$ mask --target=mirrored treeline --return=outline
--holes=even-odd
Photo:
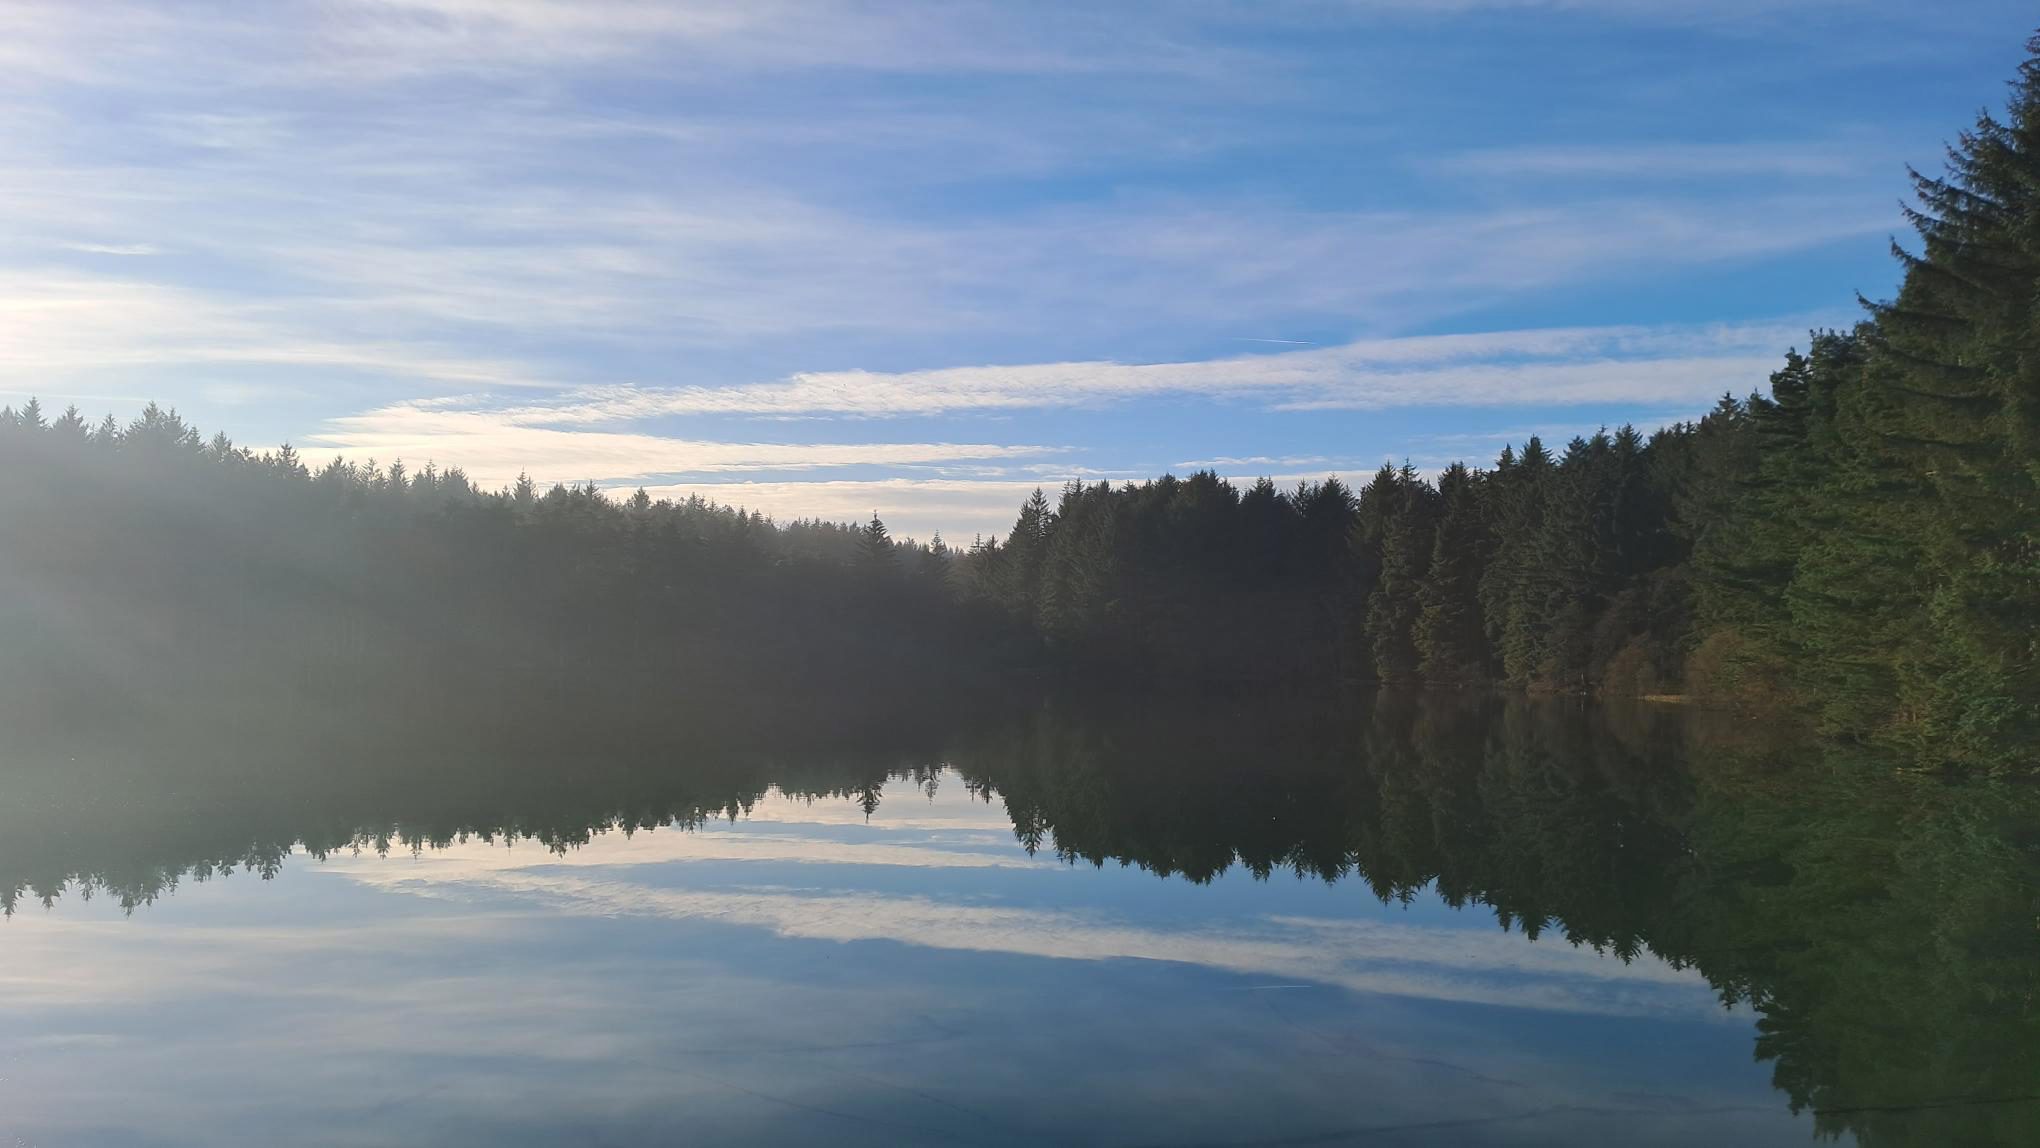
[[[340,851],[428,850],[465,840],[529,839],[563,852],[613,830],[672,832],[743,813],[769,791],[878,808],[885,782],[955,770],[975,793],[1004,802],[1018,847],[1080,865],[1129,865],[1198,883],[1239,868],[1261,879],[1337,882],[1389,903],[1431,892],[1544,944],[1581,944],[1628,959],[1649,955],[1701,971],[1726,1003],[1747,1002],[1759,1015],[1755,1050],[1793,1106],[1814,1110],[1819,1128],[1877,1144],[2018,1142],[2040,1129],[2040,933],[2032,924],[2040,886],[2040,798],[2023,788],[1920,776],[1845,749],[1668,706],[1585,706],[1465,695],[1371,695],[1343,698],[1137,693],[1008,698],[780,700],[725,694],[637,715],[621,695],[591,691],[548,706],[540,692],[454,722],[455,701],[297,734],[276,714],[234,729],[214,714],[192,711],[156,724],[49,730],[11,724],[4,735],[9,768],[0,789],[0,892],[11,915],[88,893],[140,910],[185,882],[246,870],[266,875]]]

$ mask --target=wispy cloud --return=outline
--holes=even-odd
[[[914,13],[847,0],[689,0],[685,3],[646,3],[630,0],[283,0],[259,5],[167,7],[114,0],[88,9],[49,0],[14,0],[0,22],[19,49],[0,58],[20,60],[32,76],[108,84],[158,82],[189,64],[172,46],[200,47],[235,60],[240,77],[296,86],[372,80],[385,83],[442,75],[494,76],[681,60],[698,73],[779,72],[820,68],[852,72],[1025,74],[1092,71],[1107,67],[1209,74],[1243,54],[1221,43],[1193,45],[1158,28],[1152,33],[1070,13],[1047,30],[1007,5],[972,1]]]
[[[1512,147],[1475,150],[1423,160],[1422,166],[1432,171],[1500,178],[1547,177],[1582,179],[1674,180],[1719,176],[1831,178],[1861,172],[1872,166],[1896,167],[1896,158],[1882,155],[1881,149],[1850,146],[1827,140],[1783,142],[1592,144]]]
[[[79,242],[62,244],[67,249],[92,254],[98,254],[118,256],[145,256],[157,254],[159,249],[153,244],[112,244]]]
[[[530,127],[481,123],[458,132],[438,123],[385,143],[376,132],[352,144],[296,143],[225,168],[54,164],[17,146],[0,188],[0,258],[13,246],[15,270],[77,294],[91,284],[92,267],[35,267],[30,253],[56,235],[68,251],[139,253],[174,235],[179,256],[104,282],[109,302],[138,286],[268,317],[278,341],[437,343],[450,358],[501,358],[505,332],[516,333],[521,361],[505,376],[546,374],[545,357],[595,361],[618,354],[732,349],[771,342],[924,349],[965,339],[1050,348],[1106,342],[1112,334],[1256,320],[1370,329],[1432,319],[1516,293],[1613,274],[1760,258],[1889,229],[1889,210],[1847,210],[1820,196],[1712,203],[1652,198],[1446,212],[1308,211],[1267,199],[1024,207],[995,219],[916,220],[720,173],[678,189],[639,187],[634,172],[600,186],[536,186],[514,161]],[[184,328],[147,310],[120,315],[117,336],[136,346],[183,340]]]
[[[369,339],[336,339],[283,306],[243,299],[222,299],[208,293],[127,277],[115,278],[44,269],[37,271],[0,269],[0,386],[33,387],[64,394],[80,394],[82,382],[111,375],[134,378],[152,369],[183,366],[249,366],[288,370],[364,373],[419,384],[507,387],[540,385],[523,363],[468,356],[423,344]]]
[[[1668,413],[1660,423],[1699,413],[1724,391],[1748,391],[1806,331],[1806,323],[1701,327],[1540,329],[1358,341],[1338,346],[1177,363],[1070,362],[893,373],[850,371],[805,373],[777,383],[667,388],[612,385],[557,391],[520,402],[478,395],[400,402],[333,419],[297,443],[303,450],[461,466],[486,486],[500,486],[527,472],[544,481],[590,481],[619,492],[643,485],[655,497],[701,496],[786,519],[855,520],[877,511],[898,531],[918,536],[1004,532],[1016,507],[1036,485],[1056,486],[1068,480],[1139,479],[1161,469],[1215,469],[1231,478],[1366,475],[1381,459],[1321,453],[1218,454],[1184,459],[1108,459],[1106,468],[1064,445],[997,441],[726,441],[660,431],[666,420],[705,418],[825,419],[847,428],[874,421],[1102,409],[1157,400],[1241,404],[1272,412],[1623,405]],[[1521,434],[1483,431],[1419,436],[1409,443],[1428,467],[1456,451],[1480,459]],[[875,468],[891,474],[812,477],[814,471]],[[1553,422],[1560,438],[1593,427]]]
[[[1344,6],[1355,13],[1393,13],[1451,16],[1485,12],[1537,11],[1677,21],[1759,20],[1766,23],[1778,23],[1782,15],[1770,0],[1344,0]],[[1803,0],[1803,8],[1872,10],[1892,6],[1872,0]]]
[[[784,443],[693,440],[626,431],[567,429],[546,425],[547,415],[537,407],[506,410],[475,409],[450,402],[406,402],[336,419],[300,444],[308,452],[331,451],[355,458],[430,460],[459,466],[484,487],[505,485],[525,471],[545,479],[609,483],[652,476],[767,471],[806,471],[858,466],[899,466],[1037,457],[1056,452],[1054,446],[972,443]]]
[[[0,154],[0,259],[18,268],[52,237],[78,254],[174,245],[179,258],[151,261],[149,285],[270,310],[284,339],[310,333],[325,343],[428,342],[459,359],[506,358],[504,332],[517,334],[518,375],[548,374],[540,360],[740,347],[829,340],[919,357],[967,341],[1063,352],[1215,323],[1387,331],[1551,285],[1771,256],[1890,227],[1888,197],[1839,201],[1829,188],[1751,189],[1730,203],[1679,195],[1590,196],[1562,204],[1308,205],[1276,191],[1189,192],[1167,183],[1084,197],[1043,196],[980,210],[967,177],[1018,170],[1059,178],[1129,159],[1166,171],[1181,157],[1264,146],[1250,116],[1174,130],[1111,100],[1075,101],[1067,117],[1024,115],[1000,103],[941,112],[922,101],[709,99],[731,80],[712,70],[681,83],[667,51],[691,45],[718,66],[753,57],[816,73],[867,66],[1050,69],[1073,60],[1109,63],[1092,82],[1124,85],[1137,59],[1171,59],[1171,34],[1137,22],[1028,22],[995,5],[946,6],[938,18],[903,20],[864,6],[657,5],[367,0],[323,6],[278,5],[211,20],[200,9],[116,8],[131,21],[32,3],[13,18],[41,55],[104,70],[88,81],[64,72],[30,83]],[[1615,170],[1638,158],[1585,148],[1462,156],[1488,169]],[[1760,152],[1768,145],[1666,145],[1643,156],[1643,168],[1812,161]],[[656,106],[576,97],[568,78],[590,68],[647,68]],[[477,64],[545,70],[569,87],[506,100],[474,87]],[[146,92],[154,111],[125,119],[93,114],[99,87]],[[135,345],[179,337],[138,312],[120,333]],[[360,68],[394,68],[394,90],[363,82]],[[1169,100],[1202,103],[1196,85],[1171,84]],[[1176,41],[1179,53],[1214,50],[1210,36]],[[905,190],[937,210],[901,210]]]
[[[596,388],[577,392],[547,416],[559,422],[603,422],[683,414],[888,417],[1087,407],[1174,395],[1250,401],[1278,410],[1377,409],[1426,406],[1512,406],[1619,402],[1680,403],[1747,388],[1774,366],[1788,345],[1804,341],[1807,325],[1770,323],[1697,327],[1543,329],[1358,341],[1335,347],[1184,362],[1133,364],[1100,361],[965,367],[891,373],[853,370],[802,373],[782,382],[724,387]]]
[[[1180,461],[1174,464],[1176,470],[1198,470],[1209,469],[1235,472],[1245,469],[1316,467],[1320,466],[1344,469],[1354,464],[1349,460],[1342,461],[1321,455],[1304,455],[1276,456],[1256,455],[1252,456],[1219,456],[1211,458]]]
[[[644,487],[650,497],[682,500],[695,494],[712,502],[754,510],[782,522],[804,519],[853,523],[879,513],[894,534],[927,540],[940,533],[951,543],[966,543],[974,536],[1002,536],[1010,527],[1020,506],[1038,486],[1052,491],[1076,472],[1063,475],[1019,480],[948,478],[817,479],[793,481],[735,481],[651,484]],[[633,489],[631,483],[611,487],[611,493],[622,497]]]

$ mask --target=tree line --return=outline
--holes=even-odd
[[[335,461],[314,472],[289,446],[258,456],[152,405],[125,426],[27,406],[0,411],[0,479],[16,496],[0,504],[0,575],[13,580],[0,637],[42,659],[31,687],[103,686],[163,664],[212,668],[317,650],[302,672],[373,678],[376,662],[402,658],[670,683],[711,678],[911,680],[1036,664],[1191,678],[1313,679],[1760,701],[1806,711],[1832,732],[1904,740],[1941,762],[1992,770],[2028,766],[2040,735],[2040,356],[2033,352],[2040,235],[2040,61],[2026,61],[2004,117],[1985,114],[1950,147],[1944,176],[1915,175],[1914,250],[1894,244],[1903,282],[1851,330],[1816,332],[1758,391],[1646,436],[1630,426],[1550,447],[1535,437],[1483,469],[1455,463],[1434,476],[1387,464],[1356,492],[1335,478],[1283,491],[1265,479],[1243,489],[1209,472],[1126,485],[1078,484],[1027,501],[1008,536],[961,549],[892,539],[883,524],[782,523],[701,500],[613,502],[590,486],[479,491],[460,471]]]
[[[503,697],[598,688],[649,704],[728,684],[769,684],[792,702],[820,694],[915,688],[1031,656],[1025,633],[989,609],[948,592],[949,549],[888,536],[882,524],[784,523],[703,500],[610,499],[591,486],[480,490],[460,470],[335,460],[313,470],[289,447],[257,454],[217,435],[208,440],[175,413],[151,404],[129,423],[87,425],[74,409],[48,419],[35,402],[0,414],[0,483],[17,495],[0,501],[1,704],[20,710],[70,706],[103,719],[108,707],[156,715],[213,695],[242,697],[253,707],[327,705],[337,696],[402,708],[415,691],[404,689],[426,671],[501,681]]]
[[[1534,438],[1482,470],[1455,463],[1433,477],[1387,464],[1357,493],[1334,479],[1282,492],[1266,479],[1242,490],[1210,473],[1119,486],[1071,484],[1054,504],[1037,493],[1004,541],[965,553],[966,585],[1072,657],[1142,666],[1187,664],[1245,677],[1297,671],[1391,684],[1489,685],[1581,693],[1679,693],[1800,708],[1832,732],[1902,740],[1942,762],[1989,769],[2029,767],[2040,736],[2040,357],[2035,343],[2040,256],[2040,59],[2028,55],[2004,117],[1985,114],[1949,148],[1945,175],[1912,174],[1919,204],[1904,211],[1917,236],[1912,250],[1894,242],[1902,285],[1852,329],[1818,331],[1770,377],[1768,391],[1726,397],[1706,416],[1644,435],[1629,427],[1577,438],[1555,450]]]

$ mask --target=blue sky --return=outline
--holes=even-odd
[[[153,398],[247,444],[463,467],[492,486],[516,476],[710,494],[783,517],[882,514],[903,534],[1001,532],[1032,485],[1212,466],[1233,476],[1362,474],[1385,460],[1487,459],[1509,438],[1678,419],[1754,385],[1809,326],[1852,320],[1854,292],[1888,294],[1906,162],[1929,168],[1979,108],[1999,105],[2034,16],[2023,4],[1886,0],[1269,0],[1263,3],[626,3],[607,0],[347,0],[132,4],[3,0],[0,24],[0,396],[127,416]]]

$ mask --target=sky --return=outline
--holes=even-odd
[[[674,496],[695,492],[785,518],[884,516],[897,535],[1002,534],[1033,487],[1210,468],[1239,479],[1362,476],[1384,462],[1486,461],[1506,442],[1676,421],[1757,386],[1810,328],[1854,322],[1857,295],[1888,296],[1908,163],[1927,169],[1980,109],[2000,106],[2034,18],[2028,6],[1995,0],[1181,0],[1175,3],[517,0],[0,1],[0,402],[129,417],[153,399],[247,446],[461,468],[487,487],[533,477]]]

